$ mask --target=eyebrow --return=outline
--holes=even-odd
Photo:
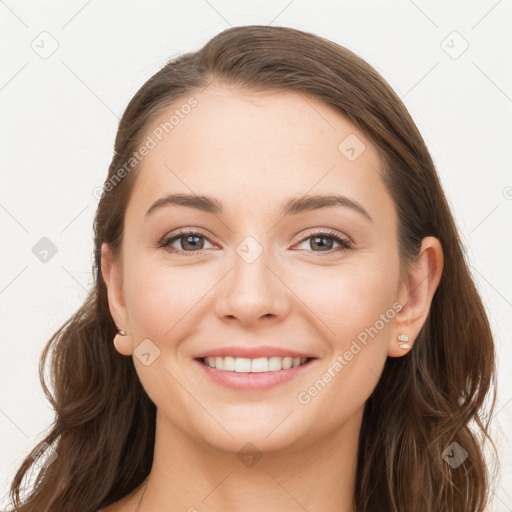
[[[287,216],[320,209],[338,206],[347,207],[365,216],[369,221],[373,222],[372,218],[361,204],[354,200],[342,195],[334,194],[328,195],[311,195],[298,198],[290,198],[282,205],[280,210],[282,216]],[[173,205],[183,206],[214,214],[223,214],[223,208],[222,203],[215,198],[203,195],[179,194],[167,195],[155,201],[151,206],[146,213],[146,218],[159,209]]]

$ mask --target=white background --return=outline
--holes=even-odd
[[[2,177],[0,194],[0,506],[5,506],[8,484],[23,457],[41,439],[54,417],[38,380],[39,355],[51,334],[80,306],[91,283],[93,220],[97,200],[91,191],[103,184],[110,161],[119,116],[140,86],[172,56],[199,48],[212,36],[231,25],[267,24],[288,26],[316,33],[354,51],[378,70],[400,96],[416,122],[430,150],[460,228],[465,249],[496,334],[499,371],[499,391],[494,432],[503,464],[492,511],[512,511],[512,449],[505,437],[512,437],[512,319],[511,231],[512,221],[512,75],[511,2],[506,0],[435,2],[405,0],[389,2],[365,1],[288,0],[255,2],[218,0],[121,2],[90,0],[32,2],[17,0],[0,0],[0,40],[2,56],[0,71],[0,136]],[[58,253],[45,264],[35,257],[31,248],[45,235],[58,247]],[[49,50],[52,44],[59,46],[49,58],[42,58],[32,47]],[[459,57],[454,58],[465,46],[464,40],[470,45]]]

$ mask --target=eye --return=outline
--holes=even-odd
[[[310,248],[318,248],[321,250],[317,251],[313,250],[312,252],[317,252],[331,254],[334,252],[348,250],[352,248],[352,244],[349,239],[341,236],[335,231],[329,230],[326,231],[316,232],[305,238],[299,243],[302,244],[310,240],[309,245]],[[332,249],[335,242],[342,246],[337,249]]]
[[[171,252],[185,255],[193,253],[202,254],[201,251],[204,247],[204,240],[208,240],[202,233],[194,230],[187,229],[181,230],[176,234],[165,238],[157,245]],[[350,240],[341,236],[336,231],[330,230],[313,233],[298,243],[302,244],[310,240],[309,248],[319,248],[319,251],[314,250],[311,252],[317,252],[331,254],[337,251],[348,250],[352,248],[352,244]],[[333,249],[334,243],[338,243],[341,247]],[[178,241],[181,248],[172,247]]]
[[[164,238],[159,244],[160,247],[165,248],[171,252],[182,254],[191,253],[195,253],[199,254],[204,247],[204,240],[208,239],[201,233],[193,230],[181,230],[180,232],[168,238]],[[171,247],[175,242],[179,242],[180,248]]]

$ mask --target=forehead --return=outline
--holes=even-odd
[[[202,194],[220,198],[229,214],[230,207],[239,212],[241,208],[279,208],[285,198],[311,194],[339,193],[349,196],[362,203],[372,202],[367,209],[376,211],[391,206],[391,200],[380,178],[381,166],[376,149],[367,137],[354,125],[333,108],[314,97],[290,91],[280,92],[271,91],[257,92],[239,88],[222,86],[210,86],[205,90],[179,99],[147,127],[144,138],[152,147],[139,165],[137,181],[128,210],[145,208],[165,193],[174,192]]]

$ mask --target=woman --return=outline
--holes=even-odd
[[[18,511],[272,511],[483,511],[490,489],[481,440],[489,437],[482,407],[488,395],[494,401],[494,346],[487,316],[465,261],[457,229],[425,143],[400,99],[374,69],[348,50],[312,34],[285,27],[243,26],[223,31],[198,51],[173,59],[145,83],[128,105],[119,127],[112,161],[95,217],[95,285],[83,307],[50,339],[42,358],[52,349],[53,396],[44,388],[56,411],[55,425],[43,442],[24,461],[11,484],[12,501]],[[20,496],[21,482],[36,460],[42,469],[24,501]]]

